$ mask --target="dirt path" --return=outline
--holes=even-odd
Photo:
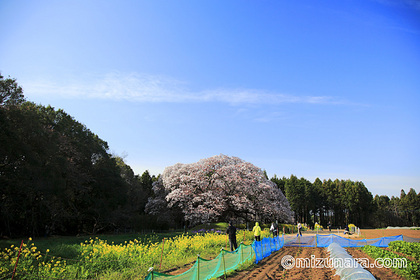
[[[367,238],[365,239],[378,238],[382,237],[391,236],[402,235],[415,238],[420,238],[420,230],[400,229],[361,229],[361,234],[360,238],[354,235],[352,235],[349,237],[353,239],[360,239]]]
[[[381,268],[374,267],[370,268],[364,268],[367,270],[378,280],[392,279],[393,280],[403,280],[407,279],[401,276],[400,276],[394,272],[389,268]],[[359,249],[357,248],[346,248],[347,252],[354,258],[365,258],[369,259],[369,264],[373,264],[375,260]]]
[[[325,248],[297,247],[285,247],[274,253],[260,262],[250,270],[243,270],[227,278],[231,280],[238,280],[242,279],[249,280],[254,279],[258,280],[265,279],[283,279],[287,280],[308,279],[328,279],[339,280],[339,276],[334,276],[335,272],[328,268],[299,268],[295,267],[290,269],[284,269],[281,263],[282,258],[287,255],[289,255],[295,258],[306,258],[311,259],[312,254],[317,258],[327,258],[327,253]]]

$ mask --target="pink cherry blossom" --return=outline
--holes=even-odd
[[[163,211],[165,200],[167,208],[178,207],[184,215],[184,219],[193,225],[213,221],[225,221],[230,218],[239,221],[251,220],[292,222],[293,216],[289,203],[276,184],[267,179],[261,169],[236,157],[231,157],[224,155],[219,155],[204,159],[196,163],[188,164],[176,164],[165,169],[159,180],[154,186],[155,198],[149,200],[146,210],[152,214],[157,214],[158,210]]]

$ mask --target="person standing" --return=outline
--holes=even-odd
[[[301,223],[298,223],[297,227],[298,231],[297,237],[298,236],[300,236],[298,235],[302,236],[302,232],[301,231],[302,227]]]
[[[278,234],[278,227],[277,223],[272,223],[270,229],[271,233],[272,231],[273,237],[276,237]]]
[[[275,237],[279,235],[279,230],[277,220],[274,224],[274,232],[275,234],[274,235]]]
[[[236,250],[237,246],[236,235],[236,227],[234,226],[232,221],[230,221],[229,224],[228,229],[227,227],[226,233],[228,234],[230,246],[230,250],[232,251]]]
[[[253,228],[254,235],[255,241],[259,241],[261,240],[260,235],[261,237],[261,227],[260,227],[258,222],[256,222],[254,227]]]
[[[346,234],[350,235],[349,229],[348,225],[346,225],[344,231],[344,236]]]

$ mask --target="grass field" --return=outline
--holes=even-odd
[[[44,252],[48,249],[51,255],[64,258],[74,258],[78,253],[78,249],[81,243],[96,237],[102,240],[106,240],[110,243],[119,244],[123,244],[126,242],[132,241],[136,239],[143,242],[159,242],[163,240],[163,238],[169,238],[181,235],[183,232],[178,231],[178,232],[159,233],[151,234],[120,234],[116,235],[108,234],[104,234],[93,236],[86,235],[84,236],[54,236],[48,237],[32,238],[32,242],[37,247],[39,251]],[[25,243],[29,237],[24,238],[10,239],[0,240],[0,248],[3,249],[8,248],[12,245],[19,248],[22,239]]]
[[[184,266],[184,265],[195,261],[198,255],[206,259],[212,259],[219,254],[222,247],[228,246],[227,236],[224,232],[227,224],[208,225],[211,229],[196,228],[187,234],[180,232],[141,235],[137,234],[88,236],[69,237],[31,238],[25,239],[19,261],[17,273],[23,279],[64,278],[69,279],[86,279],[90,278],[103,279],[143,279],[146,275],[149,267],[155,267],[155,271],[163,271]],[[0,244],[2,248],[0,262],[0,279],[9,277],[12,273],[22,239],[1,240]],[[245,244],[251,244],[253,239],[252,231],[238,231],[237,238],[239,243],[243,240]]]

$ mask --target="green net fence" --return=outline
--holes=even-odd
[[[187,271],[178,275],[172,275],[151,271],[144,280],[155,280],[159,279],[174,280],[202,280],[220,277],[230,272],[235,270],[244,263],[252,260],[255,256],[251,245],[240,244],[239,248],[232,252],[222,249],[220,254],[215,258],[211,260],[208,260],[198,257],[194,265]]]

